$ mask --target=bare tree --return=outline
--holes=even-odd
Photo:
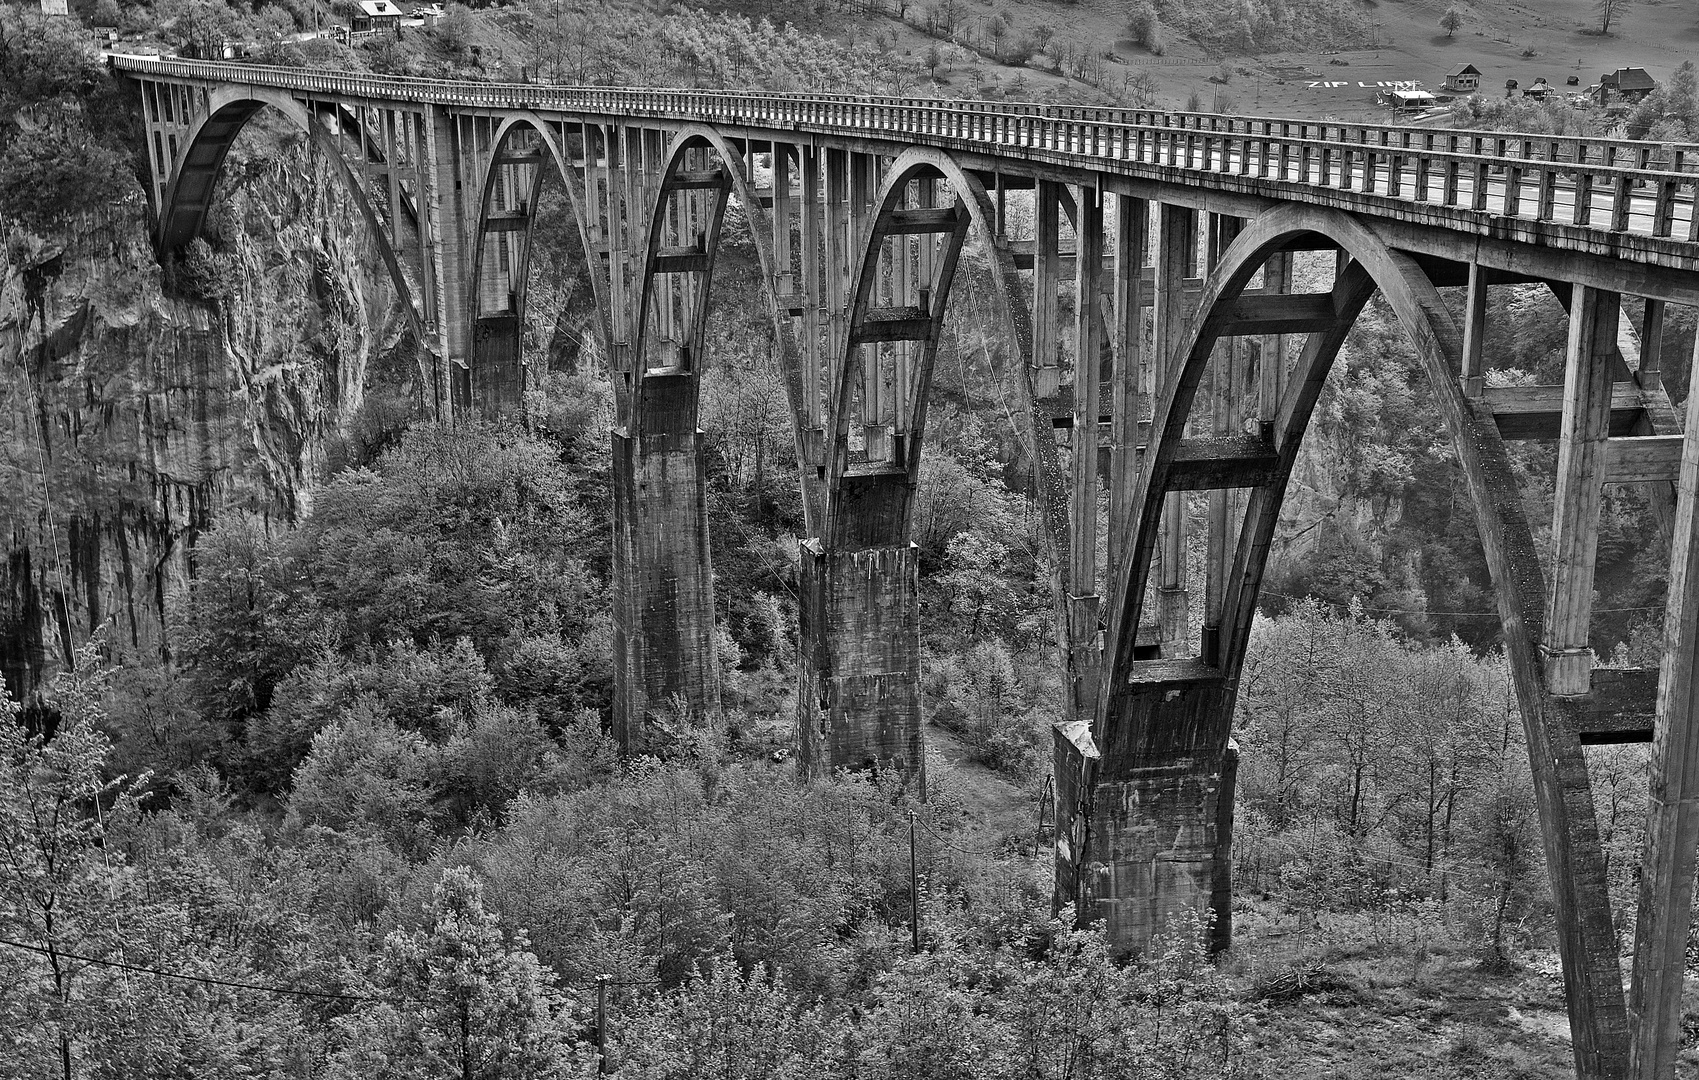
[[[1599,34],[1604,35],[1609,34],[1613,20],[1625,14],[1625,10],[1634,0],[1596,0],[1594,9],[1598,12],[1600,19]]]

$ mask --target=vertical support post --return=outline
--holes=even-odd
[[[1149,222],[1149,203],[1144,200],[1117,194],[1115,223],[1112,307],[1112,427],[1109,558],[1112,574],[1118,571],[1125,557],[1126,532],[1131,526],[1131,501],[1138,468],[1138,448],[1142,443],[1141,424],[1147,424],[1152,405],[1141,382],[1148,355],[1143,346],[1144,301],[1142,272]]]
[[[597,1068],[598,1074],[608,1074],[610,1070],[606,1054],[607,1040],[607,1011],[608,989],[610,976],[604,973],[597,976],[597,992],[595,1037]]]
[[[1661,385],[1661,363],[1666,305],[1663,300],[1647,299],[1645,303],[1643,327],[1640,344],[1640,362],[1638,366],[1636,380],[1643,389],[1648,389]]]
[[[1229,546],[1230,505],[1228,489],[1216,488],[1208,493],[1204,598],[1200,653],[1206,663],[1219,664],[1220,626],[1226,579],[1233,554]],[[1210,360],[1207,384],[1210,395],[1207,411],[1214,435],[1225,436],[1233,433],[1239,383],[1239,368],[1245,345],[1244,338],[1234,337],[1217,341]],[[1243,226],[1241,220],[1230,215],[1209,214],[1207,267],[1213,273],[1225,249]]]
[[[1484,391],[1484,374],[1483,347],[1486,328],[1487,304],[1488,300],[1485,271],[1479,263],[1471,262],[1469,268],[1466,293],[1461,376],[1466,397],[1479,398]]]
[[[1615,353],[1621,297],[1616,293],[1576,284],[1572,295],[1553,519],[1554,559],[1544,646],[1546,683],[1550,692],[1561,697],[1588,693],[1593,659],[1588,644],[1605,445],[1608,436],[1612,388],[1610,361]]]
[[[781,298],[781,307],[786,298],[794,296],[798,290],[793,268],[793,238],[791,228],[793,211],[792,182],[790,155],[782,144],[773,143],[770,152],[773,192],[773,210],[772,219],[775,280],[773,284],[775,295]]]
[[[803,293],[803,323],[802,327],[803,383],[807,407],[810,448],[815,453],[812,462],[817,468],[824,466],[823,438],[825,423],[823,380],[821,308],[825,295],[821,289],[822,231],[823,209],[821,205],[821,160],[818,148],[808,145],[799,148],[801,167],[801,197],[800,218],[801,274],[799,279]]]
[[[1682,996],[1699,832],[1699,393],[1688,396],[1670,575],[1664,645],[1650,773],[1650,793],[1639,896],[1629,1008],[1632,1035],[1629,1074],[1635,1080],[1672,1080],[1682,1045]],[[1695,363],[1699,363],[1699,343],[1695,346]]]
[[[825,299],[828,327],[825,377],[828,394],[838,386],[840,373],[838,365],[846,360],[844,347],[848,329],[847,300],[850,252],[849,187],[849,151],[829,147],[824,150],[825,174]]]
[[[1058,355],[1057,325],[1057,286],[1060,276],[1060,185],[1053,181],[1039,180],[1036,187],[1033,296],[1033,360],[1035,393],[1041,401],[1053,398],[1060,392],[1061,376]]]
[[[1188,315],[1184,299],[1184,280],[1196,257],[1195,211],[1164,203],[1159,210],[1153,298],[1155,392],[1159,398],[1169,382],[1184,337]],[[1171,658],[1189,655],[1191,649],[1189,599],[1186,562],[1187,508],[1185,493],[1171,492],[1166,496],[1160,529],[1158,600],[1158,623],[1163,655]]]
[[[1100,599],[1096,591],[1099,494],[1099,468],[1102,326],[1099,310],[1102,279],[1103,206],[1101,190],[1083,185],[1078,189],[1076,231],[1075,318],[1076,346],[1072,448],[1073,486],[1071,502],[1069,595],[1068,600],[1069,676],[1072,692],[1071,719],[1090,719],[1096,708],[1099,660],[1097,639]]]
[[[911,953],[918,955],[920,948],[918,902],[918,885],[916,839],[916,816],[912,808],[909,812],[909,851],[911,898]]]
[[[419,231],[426,279],[422,307],[434,341],[429,343],[436,360],[436,397],[439,419],[448,419],[452,414],[452,367],[468,364],[470,320],[465,309],[469,296],[464,240],[468,211],[461,185],[454,183],[460,153],[453,122],[446,108],[426,104],[422,118],[422,156],[415,190],[421,194]]]
[[[1278,414],[1281,399],[1285,391],[1287,371],[1287,336],[1278,334],[1264,336],[1259,358],[1257,419],[1264,424],[1272,424]],[[1264,269],[1266,292],[1282,294],[1290,293],[1293,279],[1293,253],[1282,252],[1271,256]]]

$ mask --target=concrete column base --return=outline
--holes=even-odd
[[[1231,943],[1231,828],[1238,753],[1229,738],[1232,697],[1220,680],[1188,678],[1140,686],[1120,699],[1121,710],[1097,741],[1078,724],[1060,726],[1055,742],[1057,789],[1057,906],[1075,901],[1081,923],[1103,920],[1111,949],[1119,955],[1140,955],[1166,928],[1175,914],[1189,910],[1214,913],[1209,947],[1217,952]]]
[[[515,412],[521,407],[524,387],[520,340],[521,331],[518,315],[503,314],[479,317],[475,328],[468,384],[469,399],[463,404],[488,418]]]
[[[713,580],[706,507],[702,432],[693,430],[683,435],[650,435],[638,439],[619,431],[613,434],[613,600],[615,687],[612,734],[625,753],[638,754],[651,750],[650,717],[682,705],[697,722],[719,716],[719,692],[715,640]]]
[[[802,770],[808,776],[826,775],[835,769],[893,768],[924,792],[924,764],[919,687],[918,555],[915,546],[825,552],[817,539],[802,543],[799,603],[798,753]]]

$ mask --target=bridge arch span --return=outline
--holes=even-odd
[[[1228,936],[1232,782],[1231,719],[1257,594],[1292,465],[1327,373],[1358,314],[1377,289],[1383,295],[1418,353],[1465,474],[1504,626],[1505,647],[1526,730],[1554,894],[1606,895],[1595,815],[1575,719],[1547,686],[1546,663],[1538,651],[1547,615],[1546,579],[1493,411],[1466,397],[1460,383],[1464,333],[1415,258],[1391,245],[1372,227],[1337,210],[1287,205],[1253,219],[1234,240],[1204,284],[1198,307],[1168,364],[1169,380],[1156,403],[1149,454],[1134,496],[1131,541],[1118,575],[1094,749],[1115,766],[1098,769],[1094,805],[1077,860],[1058,873],[1076,885],[1082,914],[1107,917],[1115,940],[1141,940],[1189,895],[1193,906],[1215,908],[1217,945]],[[1134,644],[1165,497],[1173,491],[1251,489],[1211,634],[1207,626],[1196,659],[1135,660]],[[1309,326],[1308,341],[1272,418],[1253,435],[1210,439],[1186,433],[1218,339],[1265,329],[1274,321]],[[1626,1056],[1628,1032],[1613,929],[1606,904],[1558,904],[1558,934],[1577,1055],[1584,1076]],[[1247,285],[1272,254],[1297,246],[1316,247],[1318,237],[1350,258],[1328,293],[1284,298],[1285,309],[1240,304]],[[1161,893],[1163,909],[1145,899]]]
[[[994,371],[1000,384],[1014,383],[1030,422],[1024,429],[1039,478],[1041,510],[1048,535],[1060,552],[1068,547],[1068,481],[1049,431],[1051,417],[1041,409],[1032,375],[1034,332],[1031,290],[1021,276],[1009,247],[997,241],[995,208],[983,183],[945,151],[919,147],[906,150],[891,164],[874,204],[871,227],[862,245],[850,291],[849,329],[835,362],[828,474],[839,528],[857,530],[837,537],[843,543],[898,545],[908,543],[914,486],[917,482],[933,367],[962,249],[971,234],[988,263],[1000,338],[1010,347],[1006,360],[1015,370]],[[868,351],[909,342],[915,354],[894,381],[890,420],[905,438],[892,444],[889,470],[861,469],[851,458],[852,422],[877,420],[870,416]],[[887,241],[939,235],[932,274],[924,273],[925,259],[917,258],[921,271],[903,282],[904,271],[892,267]],[[892,502],[885,517],[867,520],[860,508],[852,512],[850,490],[865,476],[885,475]],[[940,181],[950,193],[944,200],[926,189]]]
[[[608,274],[594,263],[591,227],[583,179],[574,165],[559,128],[529,110],[505,115],[491,137],[476,182],[477,198],[467,281],[467,340],[470,344],[468,380],[473,387],[496,381],[515,393],[524,388],[520,384],[522,328],[526,314],[538,201],[552,170],[564,188],[591,283],[598,337],[606,351],[610,346]],[[504,348],[493,346],[483,324],[482,301],[490,283],[489,247],[495,224],[518,218],[518,228],[500,230],[514,239],[501,275],[507,280],[510,305],[505,315],[513,324],[497,337],[511,337]],[[530,143],[543,158],[517,168],[506,156],[521,141]],[[512,379],[487,369],[493,364],[512,368]]]
[[[387,227],[319,117],[287,91],[235,84],[222,86],[208,93],[205,109],[198,112],[176,153],[158,215],[155,246],[162,254],[177,250],[201,234],[215,195],[217,181],[228,152],[250,121],[267,108],[275,110],[311,140],[354,201],[397,292],[404,302],[415,337],[423,344],[428,342],[413,280],[405,273]]]

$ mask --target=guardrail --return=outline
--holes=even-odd
[[[309,93],[500,109],[520,109],[715,122],[853,135],[898,135],[1000,154],[1015,150],[1113,172],[1140,165],[1296,184],[1515,218],[1699,242],[1699,145],[1474,131],[1422,129],[1132,110],[1106,110],[990,102],[780,93],[753,95],[720,91],[598,88],[420,79],[239,64],[114,56],[111,63],[119,70],[204,81],[245,83]]]

